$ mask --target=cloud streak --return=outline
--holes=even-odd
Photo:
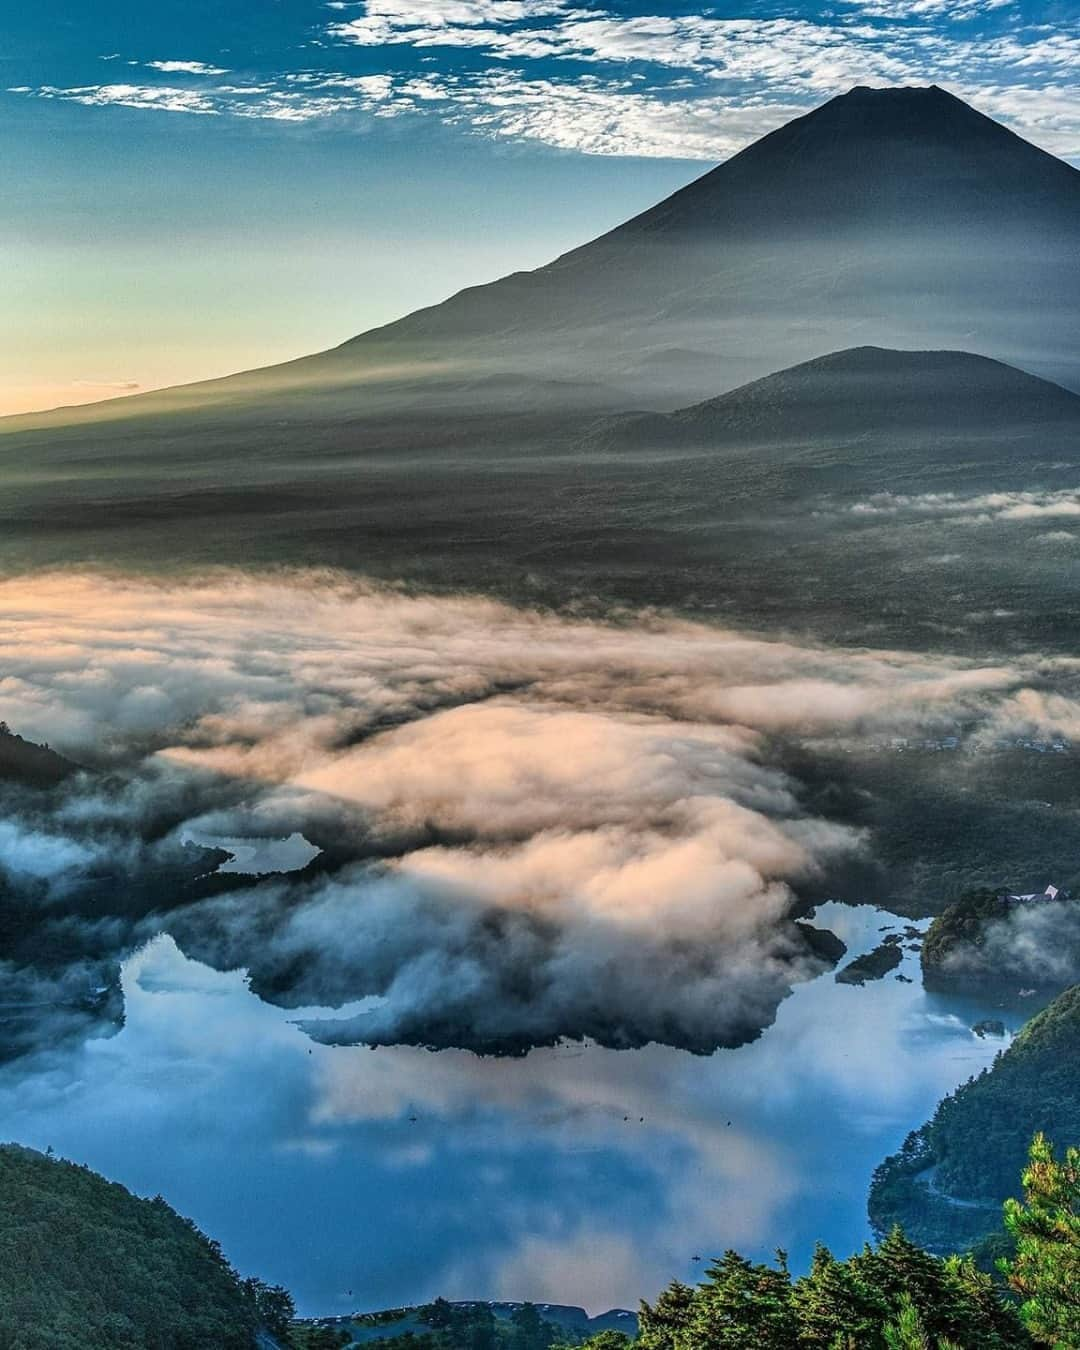
[[[1050,490],[1021,490],[971,494],[949,492],[914,494],[878,493],[848,508],[851,515],[870,518],[908,515],[943,517],[954,523],[974,524],[1080,518],[1080,488]]]
[[[156,70],[168,74],[176,73],[205,76],[219,76],[229,73],[227,68],[192,60],[155,60],[146,63],[147,68]]]

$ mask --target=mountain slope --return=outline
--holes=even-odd
[[[617,317],[654,328],[669,321],[760,315],[762,308],[785,315],[816,301],[823,321],[838,300],[861,305],[888,323],[888,305],[904,298],[891,287],[901,277],[905,292],[940,302],[942,284],[958,299],[992,279],[978,255],[1008,245],[1075,255],[1080,238],[1080,173],[937,87],[885,89],[858,87],[770,134],[656,206],[543,268],[462,292],[450,300],[355,339],[340,351],[373,341],[535,333],[540,326],[565,334]],[[827,276],[805,275],[805,255],[791,260],[775,250],[782,245],[826,259]],[[784,297],[782,279],[802,273],[799,296]],[[1007,294],[1017,282],[999,274],[995,278]],[[1013,261],[1023,272],[1032,259],[1016,256]],[[876,276],[868,270],[871,260],[886,270]],[[930,239],[935,249],[923,256],[922,241]]]
[[[12,1145],[0,1146],[0,1342],[17,1350],[142,1350],[146,1347],[214,1347],[218,1350],[254,1350],[259,1323],[255,1288],[243,1285],[216,1245],[159,1199],[143,1200],[85,1168]]]
[[[265,401],[283,396],[305,418],[427,405],[483,409],[498,401],[486,377],[509,375],[528,388],[527,401],[554,406],[619,406],[618,387],[631,379],[638,398],[673,407],[828,350],[866,343],[903,347],[977,349],[1080,389],[1080,173],[938,88],[857,89],[782,127],[649,210],[536,271],[515,273],[356,337],[331,351],[263,371],[49,416],[9,419],[3,430],[131,418],[208,405],[227,415],[271,416]],[[695,357],[682,372],[668,353],[688,347]]]

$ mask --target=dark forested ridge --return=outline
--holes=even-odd
[[[14,1145],[0,1146],[0,1348],[14,1350],[254,1350],[262,1333],[262,1350],[275,1342],[266,1329],[273,1323],[285,1324],[292,1305],[286,1294],[238,1277],[217,1245],[160,1199],[141,1199],[87,1169]]]
[[[637,1315],[625,1309],[616,1309],[590,1318],[583,1308],[564,1305],[468,1301],[451,1302],[440,1298],[429,1304],[327,1318],[303,1319],[294,1324],[291,1334],[296,1350],[335,1350],[340,1346],[377,1346],[379,1350],[550,1350],[615,1337],[611,1350],[637,1334]]]
[[[6,722],[0,722],[0,780],[7,780],[31,787],[52,787],[77,771],[76,765],[46,745],[38,745],[11,731]]]
[[[655,413],[604,419],[592,429],[591,440],[627,450],[660,446],[729,446],[745,450],[767,447],[807,447],[829,440],[841,447],[859,441],[861,456],[887,456],[901,438],[907,447],[930,456],[935,447],[981,441],[1009,442],[1014,454],[1038,453],[1040,433],[1075,438],[1080,417],[1080,398],[1062,387],[1001,362],[966,351],[899,351],[866,346],[833,352],[774,373],[720,395],[665,415]]]
[[[967,1249],[1000,1229],[1001,1203],[1016,1192],[1031,1135],[1040,1131],[1055,1139],[1080,1140],[1080,985],[1065,991],[1029,1022],[990,1068],[942,1100],[930,1121],[909,1135],[900,1151],[886,1160],[873,1175],[869,1205],[871,1221],[879,1233],[900,1222],[915,1241],[934,1251]]]

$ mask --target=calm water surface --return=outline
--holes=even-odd
[[[574,1044],[509,1061],[407,1048],[329,1047],[313,1044],[293,1023],[319,1010],[280,1010],[252,995],[242,972],[220,973],[189,959],[165,936],[130,958],[124,969],[126,1024],[117,1035],[6,1068],[0,1078],[0,1135],[86,1163],[143,1194],[160,1193],[220,1241],[234,1265],[292,1288],[302,1312],[325,1314],[418,1301],[436,1295],[582,1303],[594,1312],[652,1295],[674,1275],[692,1280],[707,1258],[731,1244],[756,1257],[784,1244],[796,1268],[804,1267],[818,1238],[845,1255],[866,1238],[865,1197],[871,1168],[931,1111],[938,1098],[989,1063],[1003,1042],[974,1036],[969,1026],[983,1016],[1019,1019],[977,1002],[926,995],[918,982],[917,956],[905,955],[903,974],[859,988],[837,984],[831,974],[797,988],[757,1043],[704,1058],[657,1046],[627,1053]],[[877,909],[821,907],[817,921],[842,935],[853,956],[876,945],[882,925],[903,925]]]

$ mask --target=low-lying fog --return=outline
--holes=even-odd
[[[65,1019],[79,994],[70,972],[84,961],[89,985],[109,981],[91,963],[119,958],[161,930],[219,969],[250,968],[257,992],[284,1004],[338,1004],[377,995],[362,1023],[322,1027],[326,1038],[512,1051],[585,1034],[614,1047],[657,1041],[703,1051],[740,1043],[768,1024],[792,985],[827,968],[828,953],[811,929],[792,921],[813,897],[880,898],[886,882],[874,826],[859,823],[866,790],[845,766],[869,746],[953,732],[958,756],[1021,733],[1069,736],[1080,721],[1071,693],[1077,662],[1023,658],[995,665],[908,653],[801,646],[647,613],[612,614],[604,621],[521,610],[491,600],[413,595],[328,574],[221,572],[180,584],[122,575],[45,573],[0,582],[3,708],[12,727],[91,768],[49,792],[9,789],[1,844],[13,968],[34,970],[33,999],[48,1001],[48,979],[63,965]],[[299,872],[235,880],[185,839],[288,838],[299,832],[321,853]],[[939,816],[948,793],[931,802],[926,770],[907,809]],[[971,772],[963,770],[959,805],[970,811]]]

